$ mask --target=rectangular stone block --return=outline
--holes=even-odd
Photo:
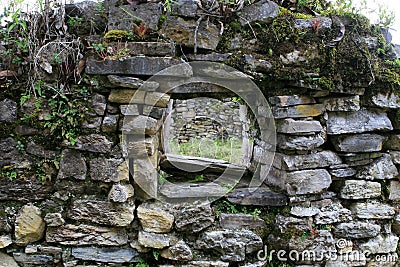
[[[308,170],[296,171],[287,173],[286,188],[288,194],[293,195],[314,194],[321,193],[327,189],[328,189],[332,181],[330,175],[328,171],[324,169],[316,169],[314,170]]]
[[[391,181],[390,186],[390,188],[389,193],[390,191],[389,199],[393,201],[400,201],[400,182],[398,181]]]
[[[350,208],[350,209],[355,216],[356,217],[360,219],[390,219],[394,218],[395,212],[394,208],[391,206],[383,203],[377,202],[368,202],[366,203],[359,203],[353,204]]]
[[[321,115],[325,110],[324,106],[321,104],[315,104],[311,105],[301,105],[289,107],[272,107],[272,112],[275,119],[290,118],[298,118],[311,117],[315,117]]]
[[[139,258],[139,254],[137,251],[130,248],[109,248],[87,247],[74,247],[71,252],[74,258],[86,261],[92,261],[110,263],[126,263],[137,262]]]
[[[138,55],[159,56],[175,56],[176,51],[175,48],[175,44],[171,42],[172,43],[162,42],[127,42],[126,44],[126,48],[130,50],[130,54],[133,55]]]
[[[274,167],[285,170],[290,171],[298,170],[307,169],[321,168],[333,165],[341,164],[342,162],[340,158],[339,158],[337,154],[331,151],[324,151],[315,153],[303,155],[288,155],[279,153],[275,154]]]
[[[286,150],[301,150],[299,151],[313,150],[324,144],[326,140],[325,141],[325,136],[322,134],[311,135],[303,136],[298,136],[290,135],[278,134],[277,139],[277,146],[279,149]]]
[[[153,118],[146,116],[141,115],[137,116],[130,116],[125,117],[123,126],[121,130],[126,134],[140,134],[153,135],[158,131],[161,126],[161,121],[159,121]]]
[[[302,105],[308,104],[312,104],[316,103],[315,99],[311,97],[307,96],[293,95],[289,95],[287,96],[277,96],[269,97],[268,100],[271,105],[279,107],[284,107]]]
[[[110,102],[124,104],[135,103],[144,101],[145,92],[129,89],[112,89],[109,96],[108,101]],[[133,101],[135,100],[136,102]]]
[[[336,151],[343,152],[349,152],[353,153],[362,152],[376,152],[382,150],[383,143],[386,137],[376,134],[359,134],[355,135],[346,135],[334,136],[331,138],[332,142],[335,147]]]
[[[332,97],[322,99],[321,103],[324,104],[325,107],[327,111],[356,111],[360,110],[360,99],[358,95],[356,96],[340,97],[336,97],[332,98]]]
[[[276,123],[276,129],[278,133],[292,134],[297,135],[306,135],[318,133],[323,131],[323,128],[320,122],[315,120],[296,120],[289,118],[290,119],[278,120]]]
[[[344,199],[364,199],[375,198],[381,196],[381,184],[377,182],[373,182],[362,180],[345,180],[344,184],[340,190],[339,196]]]

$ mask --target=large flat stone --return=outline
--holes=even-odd
[[[169,233],[172,229],[174,220],[174,216],[163,208],[163,206],[155,204],[148,204],[146,203],[141,205],[137,209],[137,215],[144,230],[144,231],[158,233]]]
[[[319,147],[325,143],[326,139],[326,138],[325,134],[321,133],[321,134],[310,135],[304,136],[286,135],[282,134],[278,134],[277,139],[277,146],[279,149],[286,150],[299,150],[303,151],[306,150],[313,150]]]
[[[0,122],[12,122],[16,120],[17,118],[17,103],[9,99],[5,99],[2,101],[0,101]]]
[[[250,5],[249,5],[244,8],[239,12],[240,22],[243,25],[249,24],[249,23],[257,21],[266,22],[269,20],[273,19],[274,17],[278,16],[279,10],[279,6],[275,3],[271,1],[267,0],[263,0]]]
[[[395,178],[398,174],[398,171],[396,167],[393,163],[389,154],[383,154],[382,157],[376,159],[371,163],[368,165],[361,168],[358,172],[356,176],[356,177],[360,179],[371,180],[378,180],[391,179]]]
[[[111,141],[105,136],[98,134],[92,134],[88,135],[83,135],[78,137],[76,142],[75,145],[69,144],[70,143],[66,144],[71,148],[78,150],[79,150],[98,153],[107,153],[111,151],[111,148],[113,144],[113,142]]]
[[[126,162],[123,161],[123,159],[115,159],[113,158],[109,159],[101,157],[97,158],[93,158],[89,163],[90,169],[90,175],[91,179],[95,181],[108,182],[117,182],[122,181],[129,180],[129,170]]]
[[[171,241],[171,237],[167,234],[161,234],[151,233],[143,231],[139,231],[138,238],[138,240],[139,244],[145,247],[151,248],[160,249],[170,246]]]
[[[41,254],[30,255],[25,253],[21,253],[15,252],[13,254],[14,259],[23,266],[38,266],[49,267],[53,265],[53,256],[47,255],[39,255]]]
[[[373,182],[362,180],[346,180],[343,186],[340,190],[339,196],[344,199],[362,199],[375,198],[380,196],[381,194],[381,184],[377,182]]]
[[[235,214],[221,213],[219,217],[219,221],[221,228],[226,229],[251,229],[249,230],[263,229],[266,225],[264,220],[260,218],[254,216],[250,214]]]
[[[316,102],[314,98],[308,96],[294,95],[290,95],[286,96],[277,96],[269,97],[268,100],[271,105],[279,107],[284,107],[301,105],[310,104],[315,104]]]
[[[324,169],[316,169],[314,170],[306,170],[290,172],[287,175],[286,185],[286,189],[289,195],[294,195],[311,194],[320,193],[328,189],[332,181],[330,175],[328,171]]]
[[[19,266],[15,260],[14,259],[14,258],[2,252],[0,252],[0,267],[19,267]]]
[[[300,105],[288,107],[280,107],[276,106],[271,108],[271,110],[275,119],[292,118],[296,118],[315,117],[321,115],[325,110],[325,109],[324,105],[320,104],[315,104],[311,105]]]
[[[86,73],[91,74],[96,74],[105,75],[109,74],[120,75],[144,75],[149,76],[153,75],[166,68],[174,65],[182,63],[181,61],[170,57],[153,57],[137,56],[135,57],[129,57],[122,60],[111,60],[99,61],[92,59],[88,59],[86,69]]]
[[[269,188],[264,188],[244,188],[236,189],[228,195],[228,200],[233,203],[241,205],[267,206],[283,206],[287,204],[287,198],[285,195],[271,191]]]
[[[289,118],[290,119],[286,119],[278,121],[277,121],[276,125],[276,129],[278,133],[292,134],[297,135],[302,135],[315,134],[323,131],[323,128],[320,122],[315,120],[296,120]]]
[[[45,229],[45,223],[42,217],[41,218],[41,213],[40,209],[34,206],[30,205],[25,205],[20,211],[16,219],[15,224],[15,242],[20,245],[26,245],[31,242],[34,242],[39,240],[43,237]]]
[[[400,108],[400,98],[398,94],[393,92],[385,92],[387,93],[377,92],[379,93],[374,93],[371,98],[371,100],[372,104],[378,107],[383,108],[387,108],[396,109]]]
[[[201,203],[202,202],[196,202],[198,203],[180,205],[177,210],[177,212],[175,215],[175,226],[178,231],[183,232],[192,232],[196,233],[201,231],[205,229],[213,224],[215,219],[212,209],[209,203],[205,202]]]
[[[357,239],[366,238],[370,238],[374,237],[378,235],[381,229],[380,225],[375,224],[371,223],[361,222],[352,222],[348,223],[341,223],[337,225],[334,231],[335,235],[340,236],[338,237],[351,238]]]
[[[175,44],[171,42],[170,43],[166,42],[126,42],[123,46],[130,50],[129,54],[132,55],[136,55],[157,56],[175,56],[176,53]],[[119,45],[115,44],[114,47]]]
[[[87,169],[86,164],[84,159],[79,152],[77,152],[73,150],[66,149],[62,152],[59,172],[57,178],[60,179],[72,178],[80,180],[85,180],[86,176]]]
[[[332,112],[328,113],[327,128],[327,133],[335,135],[335,134],[354,133],[360,133],[372,131],[388,131],[393,129],[391,122],[387,116],[387,114],[383,112],[371,110],[359,110],[361,111],[347,112]]]
[[[397,248],[399,239],[400,238],[396,236],[391,234],[392,235],[379,235],[376,237],[371,239],[366,242],[359,245],[362,250],[370,252],[372,254],[379,254],[395,252]]]
[[[137,251],[130,248],[119,248],[113,247],[109,248],[87,247],[73,247],[71,251],[72,256],[77,259],[85,261],[92,261],[108,263],[126,263],[137,262],[139,258],[139,254]]]
[[[391,206],[383,203],[377,202],[368,202],[364,203],[357,203],[351,206],[350,209],[354,215],[356,217],[360,219],[391,219],[394,217],[395,213],[395,209]]]
[[[274,167],[284,170],[290,171],[308,169],[312,169],[325,167],[335,165],[343,163],[342,162],[338,155],[331,151],[323,151],[315,153],[302,155],[289,155],[278,153],[275,154]]]
[[[125,117],[124,122],[122,129],[123,133],[126,134],[140,134],[153,135],[158,131],[161,126],[161,122],[153,118],[147,116],[141,115],[137,116],[130,116]]]
[[[333,97],[335,98],[330,97],[323,99],[321,102],[325,107],[327,111],[356,111],[360,110],[360,99],[358,95],[357,96],[339,97]]]
[[[386,137],[376,134],[359,134],[355,135],[347,135],[333,136],[331,140],[335,147],[336,151],[343,152],[349,152],[353,153],[362,152],[376,152],[382,150],[384,140],[386,140]]]

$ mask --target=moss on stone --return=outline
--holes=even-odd
[[[123,30],[109,30],[104,36],[105,41],[109,42],[111,41],[115,41],[124,40],[128,38],[129,34],[127,31]]]

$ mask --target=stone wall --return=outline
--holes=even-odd
[[[313,251],[317,257],[289,261],[291,266],[394,266],[400,232],[399,191],[400,140],[398,112],[400,108],[398,70],[390,63],[395,60],[379,32],[364,24],[362,18],[345,16],[298,18],[269,1],[263,0],[243,8],[233,22],[226,22],[221,36],[221,24],[211,18],[199,20],[203,11],[192,1],[173,2],[171,13],[165,15],[158,3],[125,4],[115,1],[107,2],[108,28],[131,31],[135,16],[141,18],[153,33],[143,39],[125,43],[130,53],[118,58],[98,58],[95,52],[87,55],[85,72],[80,83],[72,85],[67,96],[76,114],[84,114],[82,124],[77,126],[76,137],[60,141],[48,125],[55,117],[63,122],[60,109],[48,98],[32,97],[24,102],[19,99],[26,88],[17,83],[2,84],[0,102],[0,266],[219,266],[280,266],[277,257],[270,263],[262,257],[273,249],[298,252]],[[203,84],[197,87],[183,85],[165,93],[161,80],[147,79],[167,67],[182,63],[182,60],[221,62],[236,68],[237,72],[225,72],[230,78],[225,83],[237,83],[237,77],[249,77],[257,83],[271,107],[271,113],[261,104],[248,105],[257,121],[254,130],[259,138],[245,150],[251,160],[246,168],[215,161],[210,163],[191,158],[176,158],[165,154],[161,142],[164,137],[163,124],[170,99],[186,99],[194,97],[233,97],[231,93],[220,86]],[[243,178],[232,186],[206,182],[226,170],[229,177],[239,173]],[[272,113],[276,129],[276,144],[263,142],[261,135],[272,128],[269,119]],[[176,163],[201,168],[195,173],[204,175],[195,181],[189,172],[176,170]],[[170,83],[192,73],[189,65],[185,71],[165,76],[162,81]],[[104,36],[88,36],[83,26],[70,29],[90,43]],[[254,174],[263,183],[256,189],[247,181]],[[82,16],[85,22],[96,5],[72,16]],[[172,185],[164,181],[179,175],[187,178]],[[214,77],[225,70],[215,69],[207,72]],[[160,174],[160,169],[171,173],[167,179]],[[197,32],[197,54],[192,53]],[[106,43],[109,52],[116,47],[114,43]],[[385,50],[385,55],[377,53],[377,48]],[[189,193],[196,195],[186,203]],[[377,256],[388,258],[380,263]],[[254,23],[251,31],[247,23]],[[132,15],[128,17],[122,7]]]

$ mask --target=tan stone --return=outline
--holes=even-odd
[[[0,267],[19,267],[15,260],[10,256],[4,253],[0,252]]]
[[[34,206],[30,205],[25,205],[20,211],[16,219],[15,226],[15,237],[17,245],[25,245],[30,242],[34,242],[39,240],[43,237],[45,228],[45,223],[42,217],[41,218],[41,213],[40,209]]]
[[[137,215],[144,230],[148,232],[161,233],[166,233],[170,232],[173,226],[174,216],[167,211],[163,210],[161,206],[154,205],[145,205],[145,204],[138,207],[137,211]]]
[[[10,236],[8,235],[2,235],[4,236],[0,236],[0,248],[4,248],[12,244],[12,240]]]
[[[170,97],[168,94],[157,92],[148,92],[145,97],[144,102],[147,105],[159,107],[167,107],[170,99]]]
[[[134,103],[143,103],[144,99],[145,92],[136,90],[124,89],[112,89],[109,96],[108,101],[115,103],[125,104]]]

